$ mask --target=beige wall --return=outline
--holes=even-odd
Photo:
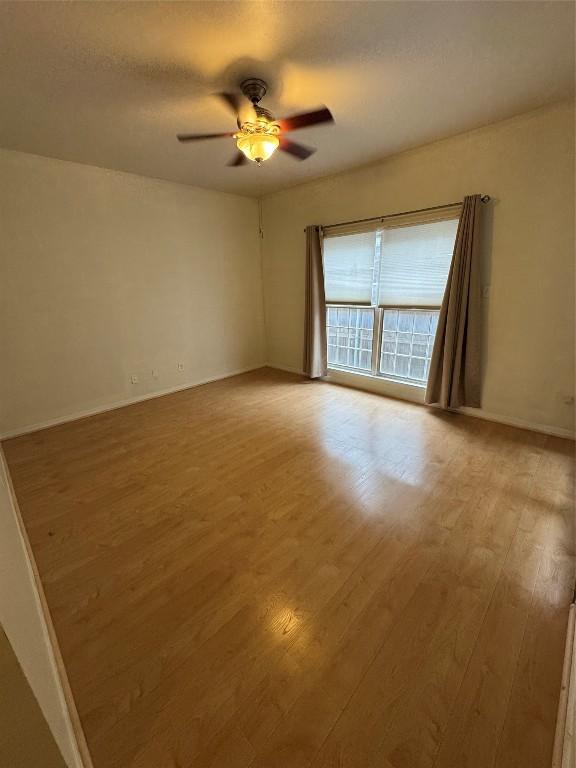
[[[487,210],[484,252],[484,284],[490,286],[490,295],[484,302],[485,310],[483,411],[511,422],[574,431],[574,406],[563,401],[574,395],[574,128],[573,105],[565,104],[541,110],[389,158],[376,165],[330,177],[270,195],[263,199],[264,251],[264,289],[269,364],[301,370],[303,334],[304,289],[304,227],[309,224],[326,224],[462,200],[465,194],[486,193],[494,199]]]
[[[12,768],[31,768],[36,765],[45,768],[67,768],[50,730],[4,632],[0,626],[0,705],[0,750],[5,766]]]
[[[262,295],[256,200],[0,149],[0,436],[171,388],[188,385],[260,365],[264,362]],[[130,380],[134,374],[140,381],[135,385]]]
[[[11,493],[3,452],[0,447],[0,622],[9,640],[57,744],[69,768],[78,768],[82,765],[73,732],[43,612],[33,570],[19,524],[16,510]]]

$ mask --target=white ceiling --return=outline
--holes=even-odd
[[[495,2],[480,0],[449,2],[288,1],[282,2],[0,2],[0,146],[242,194],[257,195],[366,163],[399,151],[571,96],[574,74],[574,4],[569,2]],[[278,152],[264,166],[225,167],[235,150],[232,138],[191,145],[178,144],[175,133],[234,130],[234,120],[211,93],[233,86],[244,75],[262,76],[270,82],[270,95],[262,103],[280,117],[328,104],[337,124],[312,127],[291,135],[319,151],[304,163]]]

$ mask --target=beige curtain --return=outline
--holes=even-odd
[[[323,261],[322,256],[322,235],[321,228],[317,226],[308,226],[306,230],[306,290],[305,323],[304,372],[309,378],[318,378],[327,375],[326,307],[325,298]]]
[[[479,239],[481,195],[473,195],[465,198],[459,223],[451,266],[440,314],[431,362],[425,402],[429,404],[438,404],[444,408],[455,408],[461,406],[480,407],[481,292]]]

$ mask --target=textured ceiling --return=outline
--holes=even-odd
[[[387,155],[571,96],[574,70],[574,4],[567,2],[297,2],[284,2],[0,2],[0,146],[241,194],[258,195],[375,160]],[[211,93],[235,85],[244,74],[265,77],[272,87],[263,104],[280,117],[326,104],[333,111],[337,124],[307,128],[291,136],[319,150],[303,163],[277,152],[264,166],[225,167],[234,150],[232,138],[191,145],[178,144],[175,133],[233,130],[234,120]]]

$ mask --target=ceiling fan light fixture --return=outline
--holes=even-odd
[[[202,134],[178,134],[177,139],[181,142],[195,142],[199,140],[234,137],[238,150],[227,166],[238,167],[244,165],[247,159],[260,165],[271,157],[277,149],[300,161],[307,160],[316,150],[291,140],[284,134],[325,123],[333,123],[334,119],[329,109],[325,107],[277,120],[271,112],[259,104],[266,93],[267,84],[259,78],[249,78],[240,83],[240,91],[250,104],[250,115],[236,92],[220,92],[216,94],[224,105],[235,115],[238,132],[229,132]],[[244,121],[243,115],[249,118]]]
[[[254,123],[250,122],[244,123],[240,131],[233,135],[237,142],[238,149],[250,160],[255,162],[260,165],[264,161],[270,158],[278,147],[280,142],[279,136],[280,130],[279,126],[273,123],[261,119]]]

